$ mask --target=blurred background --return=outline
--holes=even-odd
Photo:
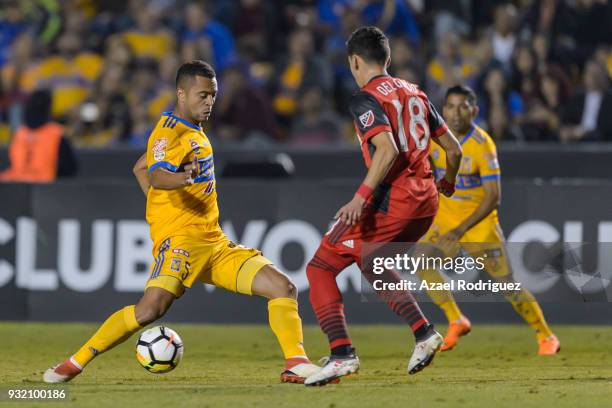
[[[390,73],[419,84],[438,106],[446,88],[458,83],[468,84],[478,92],[480,109],[479,123],[497,140],[562,143],[582,141],[612,141],[612,104],[609,81],[612,70],[612,6],[605,0],[521,0],[512,2],[496,0],[427,1],[423,0],[228,0],[206,1],[135,0],[123,1],[77,0],[3,0],[0,18],[0,143],[7,144],[24,119],[24,105],[34,90],[47,89],[52,93],[51,119],[65,125],[65,135],[75,147],[143,146],[161,112],[173,108],[175,71],[182,61],[198,58],[212,62],[222,84],[216,108],[207,128],[218,146],[265,146],[277,144],[303,146],[355,145],[355,137],[347,113],[347,100],[356,88],[346,64],[345,41],[352,30],[363,24],[376,24],[390,36],[393,55]]]
[[[500,218],[509,240],[552,242],[612,242],[612,182],[612,88],[612,6],[607,0],[311,0],[217,0],[213,1],[127,0],[0,0],[0,182],[0,238],[0,318],[51,320],[64,319],[97,320],[142,290],[151,257],[143,196],[130,172],[161,112],[173,109],[175,71],[183,61],[198,58],[211,62],[217,71],[221,89],[206,131],[214,146],[222,224],[228,235],[248,246],[257,246],[292,276],[301,290],[306,291],[304,267],[338,207],[351,197],[365,172],[346,105],[356,87],[346,62],[345,41],[354,28],[368,23],[381,27],[391,39],[392,57],[391,74],[419,84],[439,108],[446,88],[459,83],[473,86],[479,98],[478,124],[489,131],[499,146],[504,195]],[[595,306],[557,305],[550,318],[564,322],[611,321],[609,303],[603,303],[603,313],[593,313]],[[494,321],[515,319],[510,309],[474,305],[476,315]],[[206,296],[185,300],[182,305],[214,306],[226,295],[198,287]],[[250,320],[252,315],[234,315],[231,308],[247,307],[249,300],[230,299],[226,313],[215,316],[221,321]],[[365,321],[381,321],[355,296],[346,299]],[[536,280],[530,290],[544,296],[562,277],[544,284]],[[341,282],[344,292],[360,286],[355,269]],[[610,273],[605,263],[592,262],[589,273]],[[212,316],[182,315],[178,306],[175,318],[201,320]],[[102,294],[92,306],[91,293]]]

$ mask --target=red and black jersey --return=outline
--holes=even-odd
[[[388,174],[367,203],[390,216],[404,219],[417,218],[433,215],[437,212],[437,193],[428,157],[431,137],[437,137],[445,133],[448,129],[447,125],[423,92],[416,85],[404,80],[386,75],[382,75],[373,78],[352,97],[349,108],[352,115],[366,165],[368,169],[376,147],[371,143],[371,138],[382,132],[390,132],[397,146],[399,154]]]

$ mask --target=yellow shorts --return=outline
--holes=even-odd
[[[508,276],[510,272],[506,250],[503,244],[504,240],[503,233],[499,225],[497,217],[487,217],[465,233],[459,241],[459,247],[453,250],[451,255],[458,253],[460,249],[468,253],[473,257],[479,257],[486,254],[485,261],[485,268],[487,273],[496,278]],[[419,242],[435,244],[441,236],[455,228],[464,220],[466,216],[459,216],[443,212],[438,212],[428,232],[423,236]]]
[[[213,242],[203,242],[193,237],[185,236],[177,236],[166,239],[154,247],[155,260],[152,264],[152,270],[145,288],[152,287],[158,287],[168,290],[178,298],[184,293],[185,287],[191,287],[196,280],[216,286],[234,292],[251,295],[252,282],[257,272],[266,265],[273,263],[263,256],[259,250],[237,245],[226,238]]]

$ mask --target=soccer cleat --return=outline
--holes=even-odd
[[[307,358],[299,357],[297,358],[291,358],[286,360],[284,371],[281,374],[280,378],[282,383],[292,383],[303,384],[306,378],[316,373],[321,370],[321,367],[311,363]]]
[[[432,335],[425,340],[416,343],[414,349],[413,353],[408,364],[408,369],[407,367],[408,374],[415,374],[422,370],[426,367],[431,364],[436,353],[440,348],[444,341],[441,335],[435,331]]]
[[[304,383],[307,386],[321,386],[333,383],[338,383],[340,378],[352,374],[357,373],[359,369],[359,359],[356,355],[353,348],[353,352],[347,356],[332,356],[326,359],[327,360],[324,366],[316,373],[307,378]]]
[[[83,371],[78,367],[69,359],[62,363],[46,370],[43,375],[44,382],[49,383],[60,383],[67,382],[71,380]]]
[[[559,339],[555,335],[551,335],[539,341],[538,355],[544,356],[545,355],[554,355],[559,352],[561,348]]]
[[[466,317],[462,315],[459,320],[451,322],[448,329],[447,333],[444,339],[444,343],[440,350],[445,351],[453,349],[458,343],[459,337],[464,336],[470,333],[471,329],[471,323]]]

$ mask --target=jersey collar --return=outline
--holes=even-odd
[[[187,121],[177,116],[173,115],[173,112],[169,111],[168,112],[164,112],[163,111],[162,116],[168,116],[172,118],[177,120],[179,122],[190,128],[200,131],[202,130],[201,127]]]
[[[463,145],[472,135],[475,130],[475,126],[472,124],[470,128],[463,138],[460,143],[460,145]]]
[[[390,77],[390,75],[386,74],[379,74],[381,75],[377,75],[371,78],[370,79],[361,89],[365,88],[367,86],[375,80],[384,77]]]

